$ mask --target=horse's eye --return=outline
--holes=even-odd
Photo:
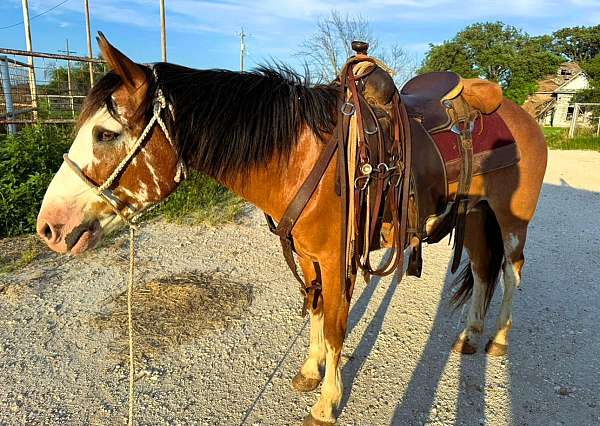
[[[109,142],[113,141],[118,137],[117,133],[106,130],[103,130],[98,133],[97,140],[100,142]]]

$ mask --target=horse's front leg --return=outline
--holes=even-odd
[[[310,338],[308,356],[299,371],[292,380],[292,385],[294,389],[303,392],[311,391],[317,388],[322,379],[321,370],[325,367],[326,351],[323,330],[323,317],[322,304],[320,301],[316,309],[312,309],[314,292],[311,292],[308,302],[310,319]],[[299,260],[304,276],[305,280],[308,285],[315,279],[320,279],[316,270],[314,261],[307,257],[300,257]]]
[[[343,343],[346,331],[349,306],[349,302],[346,296],[346,289],[342,287],[339,277],[339,263],[335,262],[325,263],[321,263],[323,281],[322,304],[323,326],[323,334],[326,352],[325,359],[325,374],[322,385],[319,399],[312,407],[310,413],[304,420],[304,426],[327,425],[334,425],[336,418],[336,410],[341,400],[343,391],[343,385],[341,377],[341,367],[340,363]],[[356,277],[352,277],[352,288]]]

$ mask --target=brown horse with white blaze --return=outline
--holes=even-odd
[[[289,71],[264,68],[252,73],[239,73],[221,70],[196,70],[161,62],[152,68],[134,63],[100,36],[98,40],[102,53],[112,70],[98,82],[87,97],[78,125],[76,137],[66,159],[47,190],[38,218],[38,233],[55,252],[78,254],[95,247],[105,234],[130,220],[134,214],[166,198],[176,189],[185,168],[197,169],[212,176],[277,220],[281,218],[328,142],[336,126],[336,106],[340,90],[335,85],[307,86]],[[470,261],[460,278],[463,284],[455,297],[461,302],[471,299],[466,326],[452,348],[463,353],[474,353],[483,330],[484,316],[500,271],[504,271],[504,292],[496,329],[486,348],[490,355],[506,354],[511,321],[512,294],[520,279],[528,223],[534,215],[546,165],[546,145],[538,126],[528,113],[506,99],[498,111],[515,138],[522,159],[515,165],[474,177],[470,189],[465,241]],[[316,303],[308,302],[311,328],[308,357],[292,381],[294,387],[301,391],[313,390],[322,382],[320,396],[303,422],[311,425],[334,424],[343,389],[340,370],[340,356],[345,335],[350,301],[340,276],[341,205],[336,189],[336,166],[332,161],[293,230],[295,249],[306,283],[320,276],[323,294]],[[449,193],[456,193],[456,184],[450,184]]]

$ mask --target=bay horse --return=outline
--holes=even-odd
[[[196,70],[169,63],[158,63],[151,67],[135,63],[114,47],[100,34],[98,41],[103,56],[112,70],[96,83],[87,96],[76,129],[76,136],[65,160],[47,189],[37,220],[37,232],[52,250],[62,253],[80,254],[95,247],[106,234],[127,222],[137,213],[169,196],[184,176],[186,168],[198,170],[214,178],[277,220],[281,218],[334,131],[339,88],[334,85],[309,86],[290,70],[264,67],[252,72],[242,73],[223,70]],[[483,330],[484,318],[499,272],[503,272],[504,292],[496,329],[485,350],[491,355],[506,354],[512,321],[511,309],[513,294],[520,281],[528,224],[534,215],[546,166],[547,148],[539,126],[527,113],[511,101],[504,99],[498,112],[514,136],[522,158],[514,165],[472,178],[464,242],[470,261],[460,277],[461,285],[458,296],[461,301],[471,300],[466,325],[453,347],[457,352],[474,353]],[[316,303],[308,303],[310,318],[310,345],[307,358],[291,382],[298,391],[314,391],[322,381],[320,396],[304,420],[305,425],[334,424],[343,390],[340,365],[341,352],[346,330],[350,302],[340,280],[340,204],[336,189],[336,166],[331,163],[293,230],[295,249],[306,283],[321,275],[322,293]],[[456,184],[450,184],[449,194],[456,192]]]

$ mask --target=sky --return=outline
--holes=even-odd
[[[487,21],[500,21],[520,28],[532,35],[546,34],[567,26],[584,26],[600,24],[600,0],[471,0],[467,2],[452,0],[349,0],[344,2],[329,0],[268,0],[260,1],[230,0],[205,1],[201,0],[165,0],[168,61],[196,68],[218,68],[239,69],[239,33],[242,26],[248,35],[246,42],[247,51],[246,64],[250,67],[273,60],[296,65],[302,61],[295,53],[299,50],[299,45],[315,31],[317,19],[333,10],[352,15],[360,14],[371,22],[375,35],[386,45],[398,43],[411,54],[422,58],[430,43],[436,44],[451,38],[468,24]],[[109,41],[137,62],[149,63],[161,60],[159,0],[89,0],[92,32],[103,31]],[[86,55],[84,0],[68,0],[64,4],[41,16],[31,20],[32,44],[35,51],[54,52],[65,49],[66,38],[75,54]],[[0,47],[19,49],[26,49],[23,24],[5,28],[23,20],[21,0],[0,0]],[[48,10],[65,0],[29,0],[30,17]],[[99,51],[94,40],[93,47],[95,56]]]

